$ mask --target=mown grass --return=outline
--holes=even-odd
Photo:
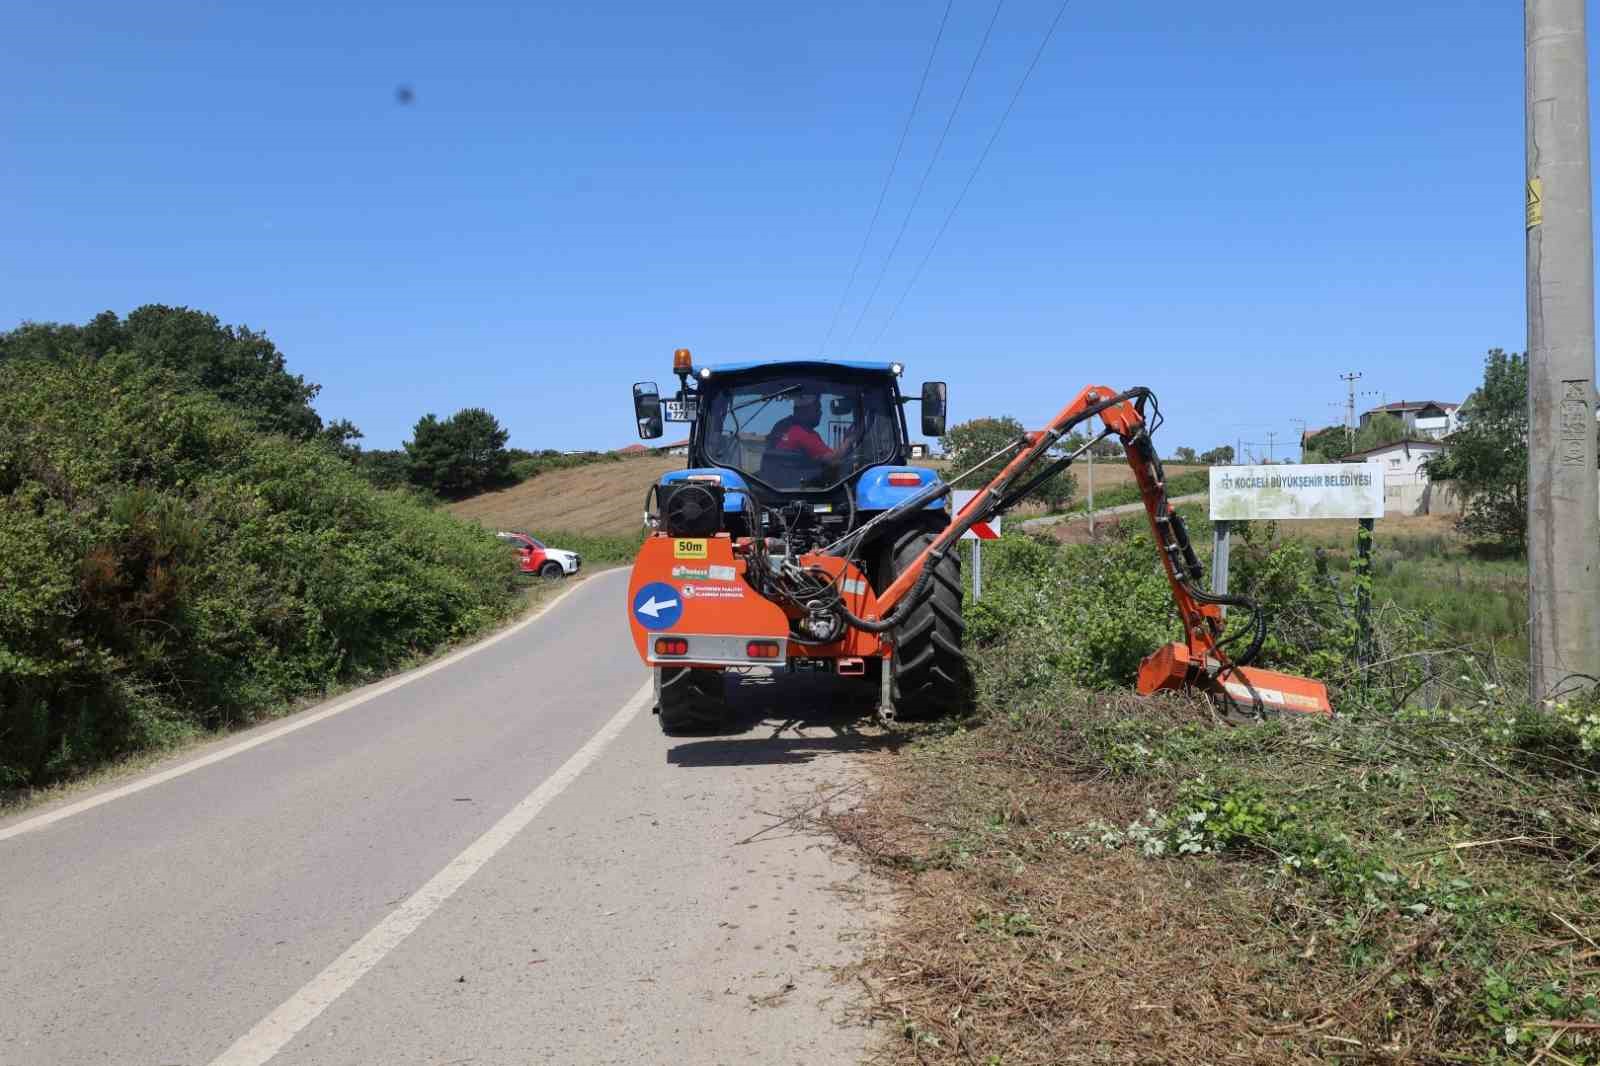
[[[1600,1062],[1600,760],[1600,711],[1577,703],[1532,709],[1517,698],[1521,681],[1480,632],[1501,629],[1445,606],[1453,593],[1424,577],[1391,581],[1431,614],[1431,631],[1391,595],[1378,613],[1380,647],[1389,655],[1428,657],[1436,669],[1431,696],[1414,671],[1355,670],[1343,611],[1323,603],[1304,610],[1287,601],[1327,588],[1305,543],[1259,540],[1241,553],[1240,578],[1274,608],[1278,665],[1318,672],[1333,688],[1341,717],[1221,726],[1206,703],[1182,698],[1141,699],[1128,694],[1127,658],[1107,645],[1141,640],[1150,547],[1128,537],[1090,546],[1013,545],[995,552],[976,626],[979,710],[969,721],[928,729],[898,757],[882,756],[878,791],[860,812],[833,821],[836,831],[904,885],[901,911],[857,976],[869,991],[869,1012],[895,1029],[880,1058],[904,1063],[1224,1062]],[[1425,549],[1408,560],[1397,550],[1392,580],[1405,563],[1438,567]]]

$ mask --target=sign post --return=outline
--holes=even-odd
[[[1214,524],[1213,593],[1226,593],[1228,581],[1228,539],[1232,526],[1240,521],[1354,518],[1360,521],[1353,571],[1357,577],[1356,616],[1358,631],[1356,651],[1357,667],[1365,667],[1371,656],[1370,617],[1370,558],[1374,520],[1383,516],[1385,495],[1383,469],[1367,463],[1343,463],[1212,467],[1210,471],[1210,516]]]
[[[981,543],[985,540],[998,540],[1001,530],[1001,517],[997,515],[985,522],[976,523],[959,539],[972,542],[971,551],[972,590],[974,600],[980,600],[982,593]],[[978,492],[974,490],[955,490],[952,494],[954,513],[958,513]]]
[[[1212,592],[1216,594],[1226,594],[1228,586],[1230,536],[1232,523],[1228,520],[1215,520],[1213,525]],[[1219,609],[1226,615],[1226,606]]]

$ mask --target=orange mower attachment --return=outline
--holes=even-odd
[[[878,600],[878,611],[888,615],[916,587],[924,561],[945,551],[971,526],[1009,508],[1106,435],[1119,437],[1134,475],[1184,629],[1185,639],[1157,650],[1142,662],[1138,677],[1138,692],[1146,695],[1165,690],[1196,690],[1247,712],[1287,712],[1331,715],[1332,709],[1325,685],[1318,681],[1249,666],[1265,639],[1265,617],[1254,602],[1241,595],[1213,594],[1201,588],[1202,569],[1181,516],[1170,508],[1163,470],[1142,410],[1146,402],[1154,404],[1154,395],[1142,386],[1119,394],[1103,386],[1089,386],[1055,416],[1045,430],[1028,434],[1015,445],[1016,453],[1007,466],[956,515],[951,523],[928,547],[921,560],[906,569]],[[1101,436],[1070,455],[1050,460],[1044,469],[1019,486],[1015,482],[1046,458],[1050,449],[1075,427],[1097,414],[1105,428]],[[1236,660],[1225,651],[1223,606],[1234,606],[1252,613],[1253,638]]]

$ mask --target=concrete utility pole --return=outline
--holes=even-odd
[[[1585,0],[1525,0],[1526,216],[1529,423],[1528,532],[1531,692],[1536,701],[1570,690],[1576,674],[1600,676],[1600,506],[1595,451],[1595,421],[1592,202],[1589,151]]]
[[[1358,372],[1352,372],[1340,375],[1340,379],[1348,384],[1348,397],[1345,409],[1346,448],[1353,448],[1355,412],[1356,382],[1362,378],[1362,374]]]

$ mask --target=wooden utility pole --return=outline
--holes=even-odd
[[[1556,697],[1577,687],[1587,687],[1600,672],[1600,493],[1597,487],[1594,359],[1592,199],[1589,146],[1585,0],[1525,0],[1526,213],[1529,427],[1528,450],[1528,542],[1531,692],[1535,701]]]

